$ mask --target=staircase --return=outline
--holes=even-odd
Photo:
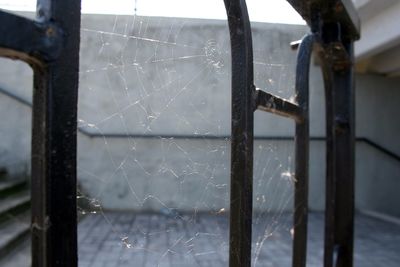
[[[22,178],[12,178],[8,177],[6,172],[0,170],[0,260],[11,253],[23,242],[29,237],[30,229],[30,194],[28,184],[26,177]]]

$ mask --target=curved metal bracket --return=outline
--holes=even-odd
[[[65,39],[63,32],[60,27],[53,23],[48,21],[41,22],[35,21],[2,11],[0,11],[0,36],[3,36],[0,41],[0,56],[14,59],[18,59],[26,62],[34,67],[41,67],[46,63],[56,60],[61,53]]]

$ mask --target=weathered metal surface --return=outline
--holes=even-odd
[[[314,36],[311,34],[305,36],[300,44],[297,57],[296,80],[295,86],[296,94],[296,103],[302,108],[302,119],[296,123],[295,148],[295,158],[296,162],[295,169],[295,179],[294,184],[295,189],[294,200],[293,253],[292,266],[297,267],[306,266],[307,248],[307,229],[308,207],[309,163],[309,80],[311,57],[314,44]]]
[[[57,58],[61,51],[64,41],[64,32],[54,23],[49,21],[41,23],[26,18],[0,11],[0,36],[3,36],[0,41],[0,56],[15,59],[19,59],[32,64],[39,64],[43,61],[49,62]]]
[[[328,261],[333,261],[333,266],[338,267],[349,267],[353,266],[353,262],[354,202],[354,180],[355,175],[354,166],[355,162],[354,155],[355,128],[353,71],[351,67],[344,70],[336,71],[332,72],[333,90],[334,94],[332,95],[333,107],[332,129],[333,139],[332,145],[336,148],[331,149],[334,170],[333,181],[331,181],[332,186],[326,189],[330,191],[329,196],[335,198],[327,202],[334,206],[328,209],[334,214],[329,215],[333,220],[334,225],[332,229],[334,232],[331,242],[333,241],[333,258],[328,257],[329,251],[327,253],[326,263],[329,267]],[[345,44],[350,55],[353,55],[353,43]]]
[[[230,267],[250,267],[251,263],[252,212],[253,172],[253,142],[254,104],[253,63],[252,38],[250,24],[246,4],[244,0],[225,0],[230,33],[231,45],[232,67],[232,102],[231,109],[232,115],[231,128],[231,179],[230,212],[230,251],[229,263]]]
[[[43,68],[34,68],[33,118],[32,141],[32,241],[32,266],[36,267],[51,266],[77,266],[77,221],[76,198],[76,160],[77,102],[79,57],[80,27],[80,0],[62,1],[41,0],[38,5],[38,20],[45,24],[52,21],[62,26],[62,30],[67,38],[57,58],[49,62],[43,62]],[[44,12],[40,7],[48,7],[49,13]]]
[[[326,200],[325,207],[326,205],[325,214],[325,235],[324,258],[324,267],[332,266],[329,260],[333,258],[334,230],[334,215],[333,208],[335,203],[335,199],[333,194],[335,186],[334,182],[335,172],[335,165],[334,150],[337,148],[334,146],[333,121],[334,115],[333,94],[332,77],[330,69],[328,65],[323,63],[321,65],[325,88],[326,127],[326,145],[327,149],[326,153],[326,181],[325,188],[326,194],[325,198]]]
[[[355,152],[354,148],[355,138],[355,126],[353,66],[354,57],[353,40],[342,37],[341,24],[327,24],[322,26],[318,47],[319,56],[321,60],[326,94],[327,148],[326,206],[325,239],[324,267],[353,267],[354,204]],[[334,45],[341,43],[341,49],[336,52],[326,52]],[[346,54],[345,58],[340,56]]]
[[[316,18],[325,23],[338,23],[342,25],[342,36],[352,40],[356,40],[360,38],[360,20],[358,16],[357,12],[351,0],[287,0],[296,10],[303,18],[312,28]]]
[[[345,38],[342,33],[342,25],[335,23],[320,23],[318,36],[317,49],[319,52],[320,58],[326,62],[322,64],[328,64],[329,71],[340,71],[345,70],[352,67],[353,63],[352,55],[348,52],[344,44],[346,42],[348,42],[352,39]]]
[[[34,71],[33,113],[32,140],[32,178],[31,182],[32,224],[32,266],[36,267],[51,266],[77,266],[77,221],[76,198],[76,156],[77,108],[80,30],[80,0],[63,1],[49,0],[38,0],[38,20],[34,21],[15,15],[0,11],[0,56],[7,57],[24,61],[31,65]]]
[[[306,256],[308,197],[308,156],[309,152],[308,91],[309,67],[314,39],[312,35],[306,36],[301,45],[298,56],[299,64],[297,70],[296,90],[297,96],[297,104],[275,96],[255,88],[253,84],[253,64],[250,23],[248,17],[245,1],[225,1],[231,37],[232,61],[232,133],[231,172],[231,202],[230,237],[230,266],[251,266],[251,238],[252,194],[253,136],[253,110],[258,109],[294,119],[296,123],[296,159],[295,188],[294,242],[293,247],[294,253],[293,266],[299,267],[306,265]]]
[[[359,38],[359,19],[351,2],[347,0],[334,0],[326,1],[316,0],[302,1],[288,0],[303,17],[311,27],[313,32],[316,36],[317,50],[321,63],[325,87],[326,101],[326,114],[327,156],[325,237],[324,260],[324,267],[353,267],[354,201],[354,144],[355,140],[354,131],[355,126],[354,117],[354,102],[353,63],[354,59],[353,42]]]
[[[267,92],[262,91],[258,89],[255,91],[256,105],[257,109],[276,114],[282,116],[291,118],[299,122],[303,120],[303,108],[296,104],[282,98],[273,95]]]

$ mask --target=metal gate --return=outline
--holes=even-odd
[[[251,267],[253,140],[254,111],[258,109],[294,119],[296,125],[295,148],[296,165],[295,178],[293,267],[306,266],[307,238],[309,131],[309,71],[312,51],[316,51],[321,65],[325,84],[326,104],[327,162],[324,267],[351,267],[353,263],[354,169],[354,101],[353,78],[353,42],[359,38],[359,21],[351,0],[288,0],[309,24],[312,31],[299,42],[291,44],[298,52],[295,89],[296,97],[294,103],[255,88],[253,80],[253,57],[251,28],[245,0],[224,0],[230,29],[232,62],[232,110],[231,165],[230,267]],[[80,34],[80,0],[59,1],[55,0],[37,0],[37,20],[33,21],[19,16],[0,11],[0,56],[25,61],[34,69],[33,121],[32,132],[32,263],[33,267],[77,266],[76,164],[77,102]]]
[[[33,106],[32,113],[32,155],[31,202],[32,222],[31,226],[32,246],[32,266],[77,266],[77,226],[76,193],[77,103],[79,59],[80,27],[80,0],[57,1],[53,0],[39,0],[37,4],[37,20],[34,21],[1,11],[0,16],[0,56],[24,61],[30,65],[34,72]]]
[[[230,31],[232,55],[232,116],[231,165],[230,266],[235,267],[251,266],[252,206],[253,150],[253,131],[254,113],[256,109],[270,112],[293,119],[296,123],[295,146],[295,184],[293,254],[292,267],[306,267],[307,238],[309,133],[309,94],[308,85],[309,67],[314,46],[321,63],[325,85],[326,103],[327,163],[324,267],[349,267],[353,265],[354,168],[354,118],[353,63],[353,41],[359,38],[359,21],[353,6],[350,0],[289,0],[293,7],[300,13],[310,26],[312,32],[293,46],[299,45],[296,74],[296,99],[294,103],[257,89],[254,84],[251,28],[245,0],[225,1]]]

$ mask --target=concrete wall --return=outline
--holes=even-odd
[[[357,81],[357,100],[356,104],[357,110],[357,135],[366,137],[380,145],[399,155],[400,155],[400,143],[399,139],[400,133],[399,115],[400,115],[398,107],[400,100],[400,78],[388,78],[372,75],[359,75]],[[400,166],[399,162],[369,146],[364,144],[358,147],[357,168],[357,206],[361,209],[365,209],[400,216],[400,197],[397,191],[400,185]]]
[[[80,144],[82,151],[93,151],[80,155],[80,180],[83,188],[107,207],[113,209],[142,209],[158,210],[169,207],[187,210],[227,210],[229,205],[229,143],[225,140],[214,140],[207,137],[226,136],[230,135],[230,65],[229,34],[226,22],[219,21],[190,20],[158,18],[137,18],[134,22],[132,17],[92,17],[84,18],[82,25],[83,31],[82,64],[81,68],[80,113],[81,125],[88,131],[101,134],[118,133],[138,135],[154,135],[155,139],[132,138],[128,139],[113,138],[81,139]],[[307,30],[304,26],[294,26],[263,24],[256,24],[254,28],[255,52],[255,77],[257,86],[287,98],[293,97],[295,53],[290,50],[289,43],[302,37]],[[255,206],[261,210],[290,208],[292,200],[293,170],[293,148],[290,142],[258,141],[256,145],[255,173],[256,181]],[[293,121],[257,112],[256,117],[256,136],[293,136]],[[207,136],[198,140],[158,138],[167,135],[201,135]]]
[[[78,172],[81,189],[90,199],[108,209],[131,209],[162,210],[168,208],[199,211],[229,209],[229,141],[222,139],[207,138],[230,135],[230,56],[227,24],[221,21],[84,15],[82,23],[81,65],[79,100],[79,127],[100,136],[93,139],[79,133],[78,146]],[[295,54],[289,47],[289,43],[300,38],[308,29],[303,26],[264,24],[255,23],[253,27],[255,59],[255,82],[257,87],[289,99],[293,98]],[[256,210],[274,210],[291,209],[293,193],[293,141],[256,140],[254,165],[255,205]],[[400,99],[400,91],[395,89],[397,81],[373,76],[359,76],[357,80],[357,135],[368,137],[400,154],[400,142],[395,138],[399,131],[392,115],[396,112],[395,101]],[[386,158],[374,149],[364,144],[358,144],[357,149],[357,204],[359,208],[398,214],[398,196],[393,189],[399,180],[399,163]],[[2,165],[18,172],[16,161],[27,166],[30,111],[0,94],[2,114],[10,114],[0,125],[6,142],[1,142]],[[324,205],[324,142],[311,142],[310,187],[310,205],[312,209],[322,209]],[[314,65],[311,76],[311,136],[324,136],[324,94],[320,70]],[[258,137],[293,136],[293,121],[256,111],[255,133]],[[13,64],[10,68],[0,67],[0,76],[4,87],[12,89],[28,100],[31,96],[28,68]],[[202,135],[199,139],[184,138],[161,138],[170,135]],[[137,136],[128,138],[105,138],[106,134],[123,134]],[[377,114],[372,116],[372,107],[382,107]],[[385,134],[379,133],[379,128],[386,129]]]
[[[26,174],[30,172],[30,146],[31,112],[30,108],[12,100],[0,92],[0,111],[2,115],[0,122],[0,134],[1,138],[0,145],[0,166],[7,169],[11,176],[16,176]],[[0,87],[17,95],[21,96],[31,102],[32,86],[32,72],[29,66],[25,64],[7,59],[0,59]]]

